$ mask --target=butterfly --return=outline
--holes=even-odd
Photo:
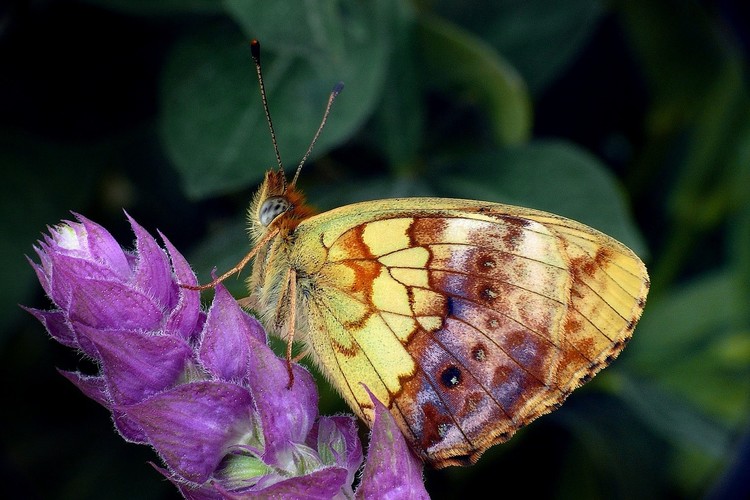
[[[291,182],[287,181],[279,158],[279,169],[268,171],[248,210],[252,250],[234,269],[202,288],[211,287],[253,260],[248,286],[252,295],[241,302],[255,311],[267,329],[287,340],[287,359],[291,359],[292,340],[301,342],[305,351],[360,418],[371,425],[375,413],[368,390],[389,409],[415,454],[434,467],[473,464],[488,447],[508,440],[518,429],[560,406],[569,394],[617,357],[630,338],[643,309],[650,284],[646,268],[633,251],[611,237],[574,220],[536,210],[484,201],[437,198],[402,198],[356,203],[315,215],[295,183],[310,148]],[[265,110],[274,137],[263,86],[257,40],[252,45]],[[340,87],[331,94],[316,140]]]

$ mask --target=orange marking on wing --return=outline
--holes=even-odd
[[[563,329],[566,335],[572,335],[581,330],[583,326],[581,320],[569,315],[563,325]]]
[[[593,279],[598,271],[604,268],[605,264],[611,259],[612,253],[609,249],[602,247],[597,249],[596,255],[592,258],[590,256],[586,255],[572,259],[570,270],[574,277],[582,282],[582,274]]]
[[[334,350],[340,354],[346,357],[351,358],[357,355],[361,352],[356,343],[351,347],[347,347],[338,342],[332,340],[331,345]]]
[[[342,259],[357,259],[372,260],[376,259],[365,242],[363,237],[365,225],[359,225],[345,232],[331,245],[331,249],[335,249],[339,251]]]
[[[375,260],[348,260],[341,263],[354,272],[354,279],[349,290],[352,292],[362,292],[369,300],[372,295],[372,282],[378,277],[382,271],[383,266]]]
[[[358,330],[364,327],[369,319],[374,315],[374,311],[370,310],[368,312],[358,319],[352,320],[343,321],[342,324],[346,329],[354,330]]]

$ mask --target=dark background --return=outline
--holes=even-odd
[[[126,0],[52,1],[6,1],[0,9],[0,135],[2,262],[0,363],[3,386],[0,414],[2,490],[28,498],[175,498],[177,491],[146,463],[158,459],[150,449],[126,443],[115,434],[107,413],[55,372],[88,367],[79,356],[56,344],[19,305],[50,307],[24,257],[46,227],[79,212],[104,225],[127,247],[132,241],[123,208],[150,231],[162,230],[206,279],[211,268],[227,269],[247,251],[243,214],[263,171],[275,164],[246,42],[255,36],[263,42],[267,91],[287,171],[297,164],[316,128],[328,93],[338,79],[346,84],[300,183],[313,204],[325,209],[355,200],[422,194],[493,200],[553,211],[582,221],[621,239],[646,260],[654,284],[641,323],[624,355],[554,413],[533,423],[504,445],[491,449],[475,467],[426,473],[428,491],[436,498],[449,498],[487,487],[503,495],[516,490],[558,498],[731,498],[747,494],[750,447],[750,105],[748,94],[748,9],[742,1],[569,0],[372,2],[319,0],[309,2]],[[346,410],[322,384],[322,413]],[[243,296],[242,280],[233,281],[233,293]]]

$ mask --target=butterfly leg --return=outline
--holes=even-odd
[[[293,370],[292,347],[296,322],[296,271],[291,267],[288,274],[288,279],[287,283],[289,296],[289,305],[290,309],[288,318],[289,318],[287,338],[286,356],[289,378],[289,383],[287,388],[291,389],[294,381]]]
[[[311,351],[309,348],[305,347],[302,351],[297,354],[292,360],[293,363],[297,363],[308,355]]]
[[[279,229],[275,228],[266,235],[244,256],[242,260],[231,269],[208,283],[203,285],[189,285],[180,283],[179,286],[186,289],[200,291],[213,288],[220,283],[229,277],[240,272],[264,245],[279,233]]]

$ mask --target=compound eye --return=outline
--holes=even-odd
[[[279,196],[274,196],[265,200],[261,206],[259,217],[260,223],[266,228],[272,221],[281,214],[286,212],[290,207],[291,205],[286,198]]]

